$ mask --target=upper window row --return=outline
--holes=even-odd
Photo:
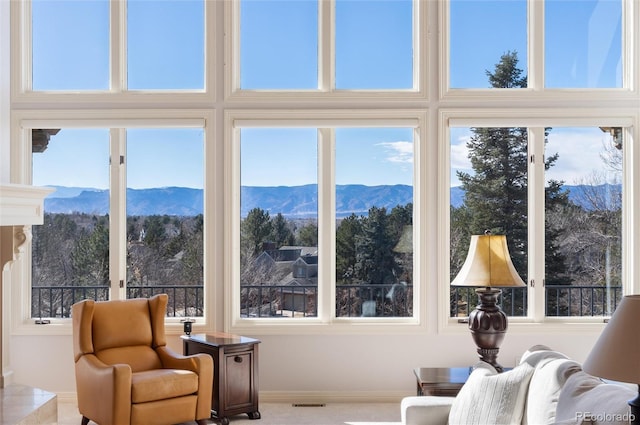
[[[419,86],[427,35],[421,8],[430,4],[416,0],[383,0],[371,2],[308,0],[240,0],[230,16],[236,31],[230,31],[233,77],[238,90],[416,90]],[[31,32],[33,44],[31,59],[31,88],[35,91],[109,91],[117,80],[125,90],[206,90],[207,58],[206,32],[211,26],[206,10],[209,5],[205,0],[169,1],[126,0],[116,8],[107,0],[76,2],[57,0],[31,0]],[[504,87],[501,81],[487,81],[487,74],[502,57],[516,57],[527,71],[513,88],[528,88],[526,75],[534,75],[531,61],[544,62],[544,88],[623,88],[624,0],[545,1],[543,19],[533,20],[526,0],[499,1],[491,0],[450,0],[445,5],[446,62],[449,87],[453,89]],[[544,46],[537,46],[533,34],[544,33]],[[115,16],[123,16],[121,23]]]

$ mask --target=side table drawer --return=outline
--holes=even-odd
[[[226,404],[223,410],[228,411],[239,409],[243,409],[254,405],[255,383],[253,379],[253,350],[236,353],[226,353],[224,358],[225,378],[224,387],[223,391],[228,395],[225,399]]]

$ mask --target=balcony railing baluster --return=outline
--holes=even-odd
[[[246,317],[270,317],[277,316],[300,317],[317,317],[318,289],[315,285],[288,286],[284,285],[242,285],[240,295],[241,316]],[[411,317],[413,308],[413,289],[411,285],[372,284],[368,285],[336,285],[336,314],[340,317],[358,317],[364,315],[363,302],[375,303],[367,311],[367,315],[394,317]],[[546,314],[553,316],[600,316],[608,313],[608,304],[614,311],[622,296],[622,287],[553,285],[546,287]],[[67,317],[72,304],[88,297],[102,302],[108,298],[109,286],[41,286],[32,288],[32,317],[37,318]],[[160,293],[169,293],[172,308],[166,315],[173,317],[201,316],[203,312],[204,286],[187,286],[127,286],[127,298],[147,297]],[[450,317],[468,316],[470,309],[475,308],[478,299],[472,287],[452,287],[450,311]],[[509,316],[522,316],[526,314],[526,288],[510,288],[502,293],[500,303]],[[196,304],[191,306],[190,298],[194,299]]]

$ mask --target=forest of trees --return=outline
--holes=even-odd
[[[33,226],[32,255],[32,317],[68,317],[71,303],[84,298],[109,299],[109,217],[77,213],[73,214],[45,213],[43,226]],[[149,296],[162,291],[144,289],[162,286],[185,288],[171,292],[172,300],[179,308],[169,314],[183,316],[201,316],[203,304],[203,216],[180,217],[166,216],[130,216],[127,220],[127,293],[129,297]],[[49,287],[64,287],[64,290],[50,291]],[[94,288],[90,292],[85,288]]]

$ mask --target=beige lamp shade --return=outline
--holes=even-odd
[[[640,333],[638,329],[640,322],[640,294],[624,296],[590,353],[583,365],[583,370],[589,374],[615,381],[640,384],[640,362],[639,358],[640,348]]]
[[[469,249],[466,260],[457,276],[451,283],[452,286],[497,287],[503,287],[526,286],[524,282],[518,274],[512,262],[508,249],[505,235],[472,235]]]

